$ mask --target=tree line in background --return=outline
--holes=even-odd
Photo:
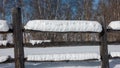
[[[115,20],[120,20],[120,0],[0,0],[0,19],[6,19],[10,21],[11,17],[11,8],[15,7],[17,5],[21,7],[22,9],[23,24],[24,22],[25,24],[28,20],[39,19],[49,19],[66,20],[98,20],[99,22],[99,17],[103,17],[100,19],[104,19],[106,23],[110,23],[108,22]]]
[[[103,22],[107,23],[107,24],[111,22],[111,21],[120,20],[120,0],[0,0],[0,19],[7,19],[9,24],[13,24],[10,22],[12,21],[11,17],[12,19],[11,12],[11,8],[15,7],[16,6],[20,6],[22,9],[22,20],[23,24],[26,24],[27,21],[37,19],[46,19],[55,20],[53,19],[58,20],[95,20],[101,22],[99,23]],[[86,34],[86,36],[88,39],[90,35]],[[119,38],[119,34],[115,34],[117,35],[115,36]],[[114,39],[111,35],[109,38]],[[34,37],[37,35],[35,34],[33,35],[35,35]],[[73,38],[72,35],[71,37]]]

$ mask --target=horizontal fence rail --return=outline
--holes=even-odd
[[[32,48],[37,47],[58,47],[71,46],[100,46],[100,43],[102,42],[97,41],[99,42],[93,41],[81,42],[77,42],[73,41],[75,42],[44,42],[37,44],[32,45],[32,43],[23,43],[23,46],[26,47],[34,47]],[[14,48],[14,45],[16,44],[12,44],[8,43],[5,47],[5,45],[0,45],[0,48]],[[115,46],[120,45],[120,41],[111,41],[113,42],[108,42],[108,46],[111,45]]]

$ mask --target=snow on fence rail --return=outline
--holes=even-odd
[[[110,52],[111,57],[119,57],[120,59],[120,52]]]
[[[60,32],[101,32],[102,30],[102,28],[101,24],[96,21],[89,21],[75,20],[32,20],[28,22],[24,27],[26,30],[32,30],[45,31]]]
[[[9,30],[9,26],[7,25],[7,21],[5,20],[0,20],[0,32],[7,32]]]
[[[44,42],[51,42],[51,40],[31,40],[29,41],[32,45],[39,44],[40,44]]]
[[[0,56],[0,63],[2,63],[8,60],[9,58],[9,56]]]
[[[109,28],[113,30],[120,30],[120,21],[114,21],[110,22],[110,24],[108,25],[108,29]]]
[[[28,55],[27,57],[27,61],[66,61],[67,60],[72,61],[79,60],[77,61],[82,60],[86,60],[95,59],[100,60],[100,56],[98,54],[94,53],[81,53],[77,54],[49,54],[35,55]]]

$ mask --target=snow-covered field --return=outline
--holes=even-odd
[[[100,62],[98,61],[88,61],[90,62],[86,61],[77,61],[73,62],[26,62],[25,64],[25,68],[100,68]],[[110,68],[120,68],[120,59],[113,59],[115,60],[110,60],[109,64],[110,62]],[[15,68],[14,65],[14,63],[7,63],[3,64],[0,64],[0,68]]]
[[[33,62],[32,63],[30,62],[26,62],[25,64],[25,68],[100,68],[100,62],[96,61],[90,62],[80,62],[76,61],[78,62],[35,62],[37,63]],[[0,68],[14,68],[14,63],[10,63],[6,64],[0,64],[1,67]]]
[[[28,55],[40,55],[44,54],[48,55],[46,54],[52,54],[50,55],[55,54],[73,54],[74,52],[74,54],[78,53],[76,54],[83,53],[94,53],[99,54],[99,46],[75,46],[71,47],[55,47],[39,48],[27,48],[25,47],[24,49],[26,58]],[[77,61],[75,62],[26,62],[26,68],[100,68],[100,61]],[[14,57],[14,49],[12,48],[8,48],[6,49],[0,49],[0,56],[6,56],[10,55],[10,56]],[[115,60],[110,60],[110,68],[120,68],[120,59],[113,59]],[[113,53],[114,55],[114,52],[118,52],[116,53],[120,52],[120,45],[109,45],[109,53]],[[14,68],[14,64],[12,63],[9,63],[5,64],[0,64],[0,68]]]

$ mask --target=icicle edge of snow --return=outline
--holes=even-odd
[[[32,20],[30,21],[23,27],[27,30],[31,30],[46,31],[61,32],[101,32],[102,31],[102,27],[101,24],[96,21],[89,21],[75,20]]]

